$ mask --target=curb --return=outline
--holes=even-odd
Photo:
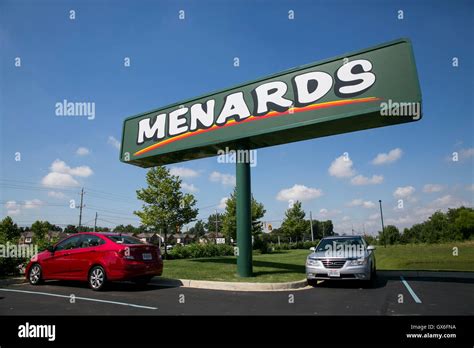
[[[166,287],[178,287],[193,288],[213,290],[236,291],[250,291],[254,292],[263,291],[277,291],[300,290],[308,287],[306,279],[298,281],[282,283],[260,283],[238,282],[205,281],[201,280],[177,279],[159,279],[152,280],[151,284]]]

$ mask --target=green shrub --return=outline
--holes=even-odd
[[[177,245],[167,253],[170,259],[200,258],[210,257],[225,256],[230,256],[234,255],[234,249],[232,246],[224,244],[192,244],[184,246]]]
[[[314,242],[310,241],[291,243],[287,243],[273,244],[272,246],[273,250],[278,251],[282,250],[303,249],[308,249],[312,247],[316,247],[319,242],[319,240],[315,240]]]
[[[259,236],[255,236],[253,245],[253,249],[255,250],[259,250],[261,253],[262,254],[266,254],[271,252],[271,250],[270,245],[266,237],[261,235]]]

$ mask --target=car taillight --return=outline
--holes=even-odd
[[[118,253],[119,257],[129,260],[133,260],[135,259],[134,256],[130,255],[130,249],[128,248],[124,248],[126,249],[120,249]]]

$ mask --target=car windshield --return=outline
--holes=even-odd
[[[128,236],[122,235],[108,235],[107,238],[118,244],[145,244],[140,240],[136,238]]]
[[[329,249],[336,249],[342,248],[340,249],[345,249],[345,247],[349,247],[354,246],[359,247],[363,247],[365,246],[362,239],[360,238],[332,238],[328,239],[323,239],[318,245],[316,251],[320,252],[321,251],[326,251]]]

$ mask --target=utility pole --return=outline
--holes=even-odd
[[[217,209],[215,210],[216,224],[215,240],[215,244],[217,244],[218,232],[218,213]]]
[[[384,234],[384,226],[383,215],[382,206],[382,202],[383,201],[379,200],[380,210],[381,217],[382,229],[382,236],[384,240],[384,247],[386,247],[386,236]]]
[[[81,191],[81,200],[79,208],[80,210],[79,219],[78,232],[80,232],[82,220],[82,216],[83,202],[84,188],[82,188]]]
[[[96,211],[95,217],[94,228],[94,232],[96,232],[97,224],[97,220],[98,214]]]
[[[312,219],[312,213],[310,210],[310,221],[311,237],[311,241],[314,242],[313,226]]]

